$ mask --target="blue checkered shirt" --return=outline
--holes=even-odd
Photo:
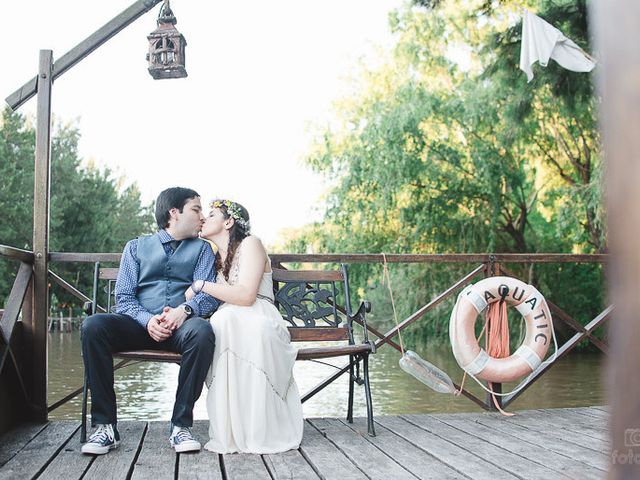
[[[139,261],[137,257],[137,249],[138,239],[133,239],[127,243],[122,254],[119,272],[115,287],[116,305],[116,313],[127,315],[133,318],[146,329],[148,321],[155,315],[148,311],[141,305],[136,297],[139,273]],[[193,275],[193,280],[215,281],[216,276],[215,263],[215,257],[211,248],[203,248],[196,264]],[[204,317],[208,316],[219,307],[221,302],[208,294],[201,292],[186,303],[193,309],[193,316]],[[169,243],[174,240],[166,230],[159,230],[158,236],[168,257],[174,252]]]

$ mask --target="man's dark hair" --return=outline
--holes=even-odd
[[[173,208],[177,208],[181,213],[185,204],[191,199],[200,196],[197,192],[191,189],[180,187],[172,187],[161,192],[157,198],[155,208],[155,216],[159,229],[163,229],[169,227],[169,220],[170,216],[169,211]]]

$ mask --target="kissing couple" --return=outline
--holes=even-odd
[[[168,350],[182,355],[168,441],[177,452],[200,451],[202,446],[192,433],[194,404],[201,394],[205,380],[208,387],[206,406],[209,419],[209,438],[204,449],[219,453],[276,453],[298,448],[302,439],[303,419],[300,396],[292,373],[297,351],[291,344],[289,333],[274,303],[271,264],[262,242],[250,233],[249,214],[243,206],[230,200],[216,200],[211,203],[208,217],[204,217],[199,193],[187,188],[176,187],[163,190],[156,200],[155,215],[159,232],[128,241],[123,252],[115,288],[115,312],[90,315],[82,323],[82,354],[91,396],[91,422],[95,430],[80,450],[87,454],[106,454],[121,442],[117,426],[117,412],[112,353],[131,350]]]

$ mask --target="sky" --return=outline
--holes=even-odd
[[[187,79],[155,81],[149,74],[145,57],[148,47],[146,36],[155,29],[159,4],[55,81],[52,96],[52,110],[57,123],[75,123],[82,135],[79,147],[83,162],[109,168],[127,184],[137,182],[144,202],[151,202],[163,188],[179,185],[196,189],[206,203],[213,198],[229,198],[245,205],[251,213],[253,232],[271,245],[281,230],[302,225],[321,218],[322,193],[327,190],[321,178],[304,166],[302,159],[312,139],[312,132],[332,121],[332,104],[353,90],[349,79],[356,74],[359,60],[375,64],[394,41],[388,26],[388,13],[402,4],[404,0],[343,0],[217,1],[175,0],[170,3],[178,21],[176,27],[186,38]],[[133,3],[129,0],[94,1],[90,0],[23,0],[3,3],[3,65],[0,80],[0,95],[3,100],[37,73],[39,49],[51,49],[55,60]],[[22,113],[35,117],[36,97],[18,109]]]

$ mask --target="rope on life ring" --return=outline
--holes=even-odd
[[[500,383],[513,381],[526,375],[530,376],[543,365],[553,362],[557,355],[557,344],[551,315],[546,301],[541,293],[534,287],[512,277],[497,276],[487,278],[473,285],[467,286],[460,294],[451,315],[449,332],[453,353],[459,366],[488,392],[498,396],[505,396],[517,392],[528,382],[529,376],[512,391],[507,393],[496,393],[484,386],[478,379]],[[526,334],[522,344],[513,354],[503,358],[496,358],[480,347],[475,335],[475,324],[478,314],[483,312],[492,304],[499,301],[514,306],[522,316],[526,324]],[[543,361],[552,340],[556,350],[549,359]]]

